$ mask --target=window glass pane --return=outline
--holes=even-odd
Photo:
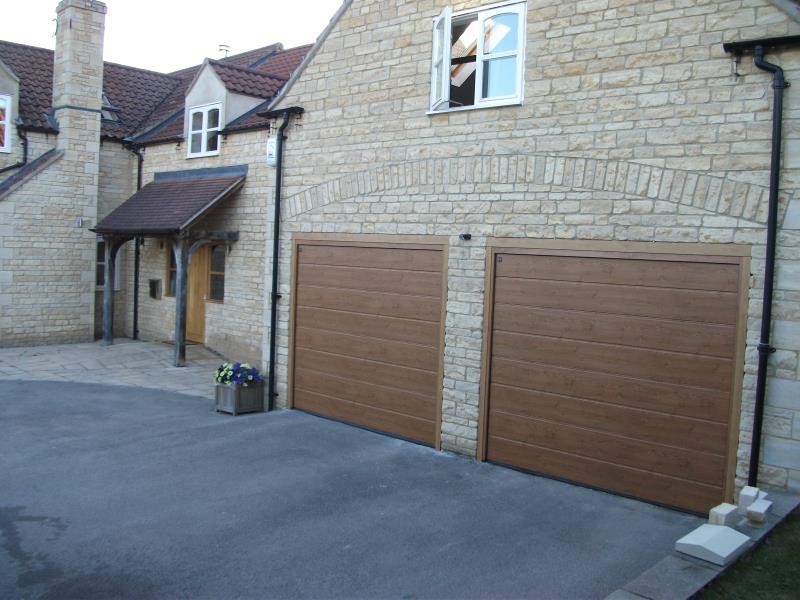
[[[518,14],[500,14],[486,19],[485,23],[484,54],[512,51],[517,50],[517,42]]]
[[[208,110],[208,116],[207,129],[219,128],[219,109],[215,109]]]
[[[97,263],[96,268],[96,286],[104,286],[104,263]]]
[[[224,301],[224,275],[210,275],[210,288],[209,295],[210,299],[218,301]]]
[[[211,266],[210,270],[215,273],[224,273],[225,269],[225,246],[217,245],[212,248],[211,257]]]
[[[511,56],[502,58],[484,61],[484,65],[482,89],[482,99],[516,95],[516,84],[517,70],[516,66],[517,56]]]
[[[191,135],[190,150],[191,153],[198,153],[202,151],[202,133],[195,133]]]
[[[5,124],[0,123],[0,147],[5,147],[6,145],[6,128]]]
[[[202,130],[203,124],[203,115],[202,111],[198,111],[191,114],[191,131],[198,131]]]
[[[96,246],[97,250],[96,259],[98,263],[103,263],[105,259],[105,246],[103,241],[99,241]]]
[[[175,295],[176,275],[175,271],[171,271],[169,276],[168,287],[168,295],[173,296]]]
[[[170,269],[175,270],[176,268],[176,264],[174,251],[170,248],[168,247],[167,251],[169,256]]]
[[[215,131],[207,134],[208,135],[207,142],[206,151],[211,152],[218,150],[218,133]]]
[[[453,23],[452,30],[452,35],[453,43],[451,49],[451,58],[459,58],[467,56],[475,56],[477,52],[478,28],[477,16],[469,20]]]

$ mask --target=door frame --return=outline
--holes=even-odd
[[[732,391],[730,401],[729,424],[725,479],[723,486],[725,501],[733,501],[741,414],[741,401],[744,370],[747,324],[747,315],[750,284],[751,244],[728,244],[567,240],[491,237],[487,238],[483,334],[481,362],[477,460],[486,461],[488,434],[489,391],[491,376],[491,362],[496,255],[505,253],[583,257],[624,258],[659,260],[680,260],[686,262],[713,262],[739,265],[738,316],[737,314]]]
[[[445,236],[425,235],[342,234],[312,233],[294,233],[291,240],[290,295],[290,308],[288,332],[287,408],[294,409],[294,380],[297,276],[299,263],[297,259],[299,245],[344,246],[353,246],[385,248],[435,250],[442,252],[442,294],[440,324],[436,405],[435,439],[434,449],[441,450],[441,432],[444,368],[444,345],[446,326],[446,314],[448,283],[449,238]]]

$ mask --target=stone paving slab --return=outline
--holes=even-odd
[[[179,368],[172,366],[174,347],[170,344],[119,339],[112,346],[105,346],[100,342],[0,349],[0,380],[59,381],[121,385],[168,391],[208,398],[214,398],[213,373],[224,358],[200,345],[187,345],[187,366]]]

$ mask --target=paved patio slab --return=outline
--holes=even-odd
[[[298,412],[282,412],[235,417],[215,414],[210,400],[153,390],[83,384],[0,381],[0,591],[25,598],[257,598],[603,598],[669,554],[675,540],[701,523],[697,517],[451,455]]]
[[[214,393],[213,386],[213,374],[223,360],[219,355],[201,345],[187,345],[187,366],[178,368],[173,366],[174,345],[164,343],[136,341],[124,338],[117,338],[112,346],[105,346],[100,342],[0,349],[0,379],[14,379],[32,381],[48,380],[123,385],[159,389],[212,398]]]

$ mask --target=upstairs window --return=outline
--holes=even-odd
[[[10,152],[11,148],[10,139],[11,113],[11,100],[10,96],[4,95],[0,95],[0,152]]]
[[[219,154],[219,132],[221,128],[221,104],[214,104],[189,109],[189,138],[188,157],[211,156]]]
[[[102,100],[101,115],[103,120],[117,122],[120,120],[117,114],[119,109],[113,106],[105,93],[102,93]]]
[[[526,3],[507,3],[484,10],[463,11],[453,14],[450,8],[446,8],[434,21],[430,108],[432,112],[466,108],[475,108],[516,104],[521,103],[523,91],[525,26]]]

